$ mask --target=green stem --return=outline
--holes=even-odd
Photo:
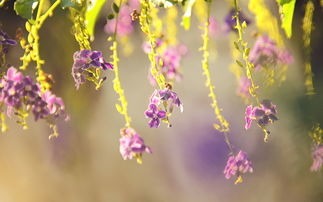
[[[119,70],[118,61],[119,61],[117,47],[118,47],[117,38],[117,27],[118,25],[119,11],[116,15],[115,32],[114,30],[113,39],[113,44],[110,48],[113,52],[112,58],[113,60],[113,64],[115,76],[115,78],[113,81],[113,86],[115,91],[119,96],[119,100],[121,104],[121,109],[116,108],[118,110],[120,114],[124,115],[125,120],[126,124],[125,124],[127,128],[128,128],[132,127],[130,126],[131,118],[129,117],[127,107],[128,109],[128,104],[126,98],[124,94],[124,91],[121,85],[119,74]],[[121,8],[122,2],[122,0],[120,0],[119,4],[119,8]]]

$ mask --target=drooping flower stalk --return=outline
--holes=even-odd
[[[313,143],[312,148],[312,153],[313,163],[310,169],[312,171],[318,171],[322,168],[323,162],[323,129],[320,128],[320,124],[316,123],[314,125],[309,133],[310,138],[311,138]]]
[[[250,93],[255,99],[258,105],[259,103],[260,105],[259,99],[256,93],[256,89],[259,87],[255,84],[252,73],[254,66],[249,60],[250,47],[249,49],[246,44],[248,43],[243,40],[243,29],[245,29],[247,25],[246,25],[245,21],[241,23],[240,20],[239,16],[239,12],[237,2],[237,0],[234,0],[235,6],[236,14],[234,17],[236,21],[236,24],[235,29],[237,30],[238,34],[238,39],[234,44],[236,49],[239,50],[242,55],[243,62],[239,60],[236,60],[237,64],[243,68],[245,69],[247,78],[251,81],[251,85],[249,89]]]
[[[119,70],[118,61],[119,63],[118,50],[117,33],[118,29],[117,28],[119,20],[119,13],[116,13],[115,32],[114,30],[113,38],[109,38],[108,40],[112,40],[113,42],[112,47],[111,45],[110,49],[112,52],[111,58],[113,62],[111,63],[113,64],[115,77],[113,81],[113,87],[115,91],[119,96],[119,99],[121,106],[118,104],[116,104],[117,111],[124,116],[126,124],[125,125],[128,129],[130,126],[131,119],[130,117],[127,110],[128,104],[126,98],[124,94],[124,91],[121,85],[119,74]],[[120,0],[119,3],[119,8],[120,8],[122,4],[122,0]]]
[[[211,80],[211,75],[209,69],[209,23],[210,11],[211,3],[209,0],[207,3],[207,12],[206,21],[204,27],[204,32],[202,36],[203,40],[203,45],[200,50],[203,51],[203,58],[202,62],[203,76],[204,74],[206,78],[206,82],[205,84],[206,86],[209,90],[209,96],[211,99],[211,105],[214,110],[214,112],[220,124],[214,124],[215,129],[220,131],[223,132],[228,132],[229,130],[229,124],[223,116],[222,117],[220,106],[219,108],[218,103],[214,90],[215,88]]]
[[[39,31],[41,28],[46,19],[52,15],[55,9],[61,2],[61,0],[56,0],[47,10],[44,14],[42,14],[43,10],[43,7],[45,0],[40,0],[37,12],[35,21],[34,23],[26,22],[26,30],[29,32],[28,37],[28,44],[26,44],[26,40],[24,40],[24,39],[20,41],[22,47],[25,51],[24,56],[19,59],[21,59],[23,63],[20,69],[25,70],[32,60],[36,62],[37,77],[37,81],[41,84],[41,90],[44,91],[49,90],[51,86],[50,82],[48,82],[48,75],[43,71],[41,66],[44,64],[44,60],[41,59],[39,51]]]
[[[249,58],[250,48],[247,47],[247,43],[243,39],[243,31],[246,27],[247,26],[245,21],[241,23],[240,21],[239,14],[239,10],[237,0],[234,0],[234,6],[236,11],[236,15],[234,17],[236,21],[236,24],[235,29],[237,30],[238,34],[238,38],[237,42],[234,42],[235,47],[239,50],[242,55],[243,61],[237,60],[236,61],[238,65],[245,69],[246,75],[250,82],[249,91],[250,95],[254,98],[258,106],[261,106],[258,96],[256,92],[256,91],[258,87],[255,83],[253,77],[254,63],[250,62]],[[262,130],[264,133],[264,141],[267,142],[269,134],[269,131],[264,127],[266,124],[263,125],[259,124],[258,125]],[[247,108],[246,115],[248,115],[247,113],[248,109]]]
[[[280,48],[284,48],[284,44],[283,39],[280,33],[280,30],[277,18],[275,17],[267,7],[264,0],[250,0],[249,3],[248,7],[251,12],[255,15],[255,18],[256,24],[261,35],[262,34],[266,34],[271,37]],[[267,72],[268,74],[269,80],[268,78],[266,85],[271,85],[276,81],[276,77],[279,83],[280,83],[286,80],[286,74],[288,67],[287,65],[283,65],[276,71],[275,71],[271,69],[270,68],[271,72]]]
[[[162,29],[162,25],[159,19],[158,14],[156,8],[151,7],[153,6],[150,0],[141,0],[141,13],[139,18],[139,22],[141,26],[141,29],[147,36],[150,47],[148,54],[149,59],[151,63],[151,74],[154,78],[160,89],[158,92],[163,91],[167,91],[169,90],[174,93],[175,92],[171,91],[172,87],[171,84],[167,83],[165,77],[162,72],[161,67],[159,67],[163,65],[158,65],[160,61],[158,61],[158,55],[156,49],[157,43],[155,38],[160,37]],[[156,105],[157,109],[166,112],[166,116],[162,118],[162,121],[167,123],[169,128],[171,125],[169,118],[172,113],[167,111],[168,107],[167,100],[162,100],[162,97],[160,102]],[[162,107],[165,109],[163,110],[160,109]],[[161,103],[163,106],[159,106]],[[150,117],[146,115],[147,118]]]
[[[149,60],[151,61],[152,66],[151,71],[152,75],[155,79],[160,89],[163,89],[165,86],[165,78],[163,74],[159,73],[160,71],[159,66],[158,68],[156,57],[157,55],[155,51],[156,43],[156,34],[151,32],[151,30],[150,26],[152,22],[152,17],[150,14],[151,10],[151,6],[152,6],[149,0],[142,0],[141,3],[141,8],[142,6],[140,17],[139,16],[139,21],[141,26],[141,30],[147,35],[149,43],[151,47],[150,53],[148,53]]]
[[[236,83],[238,84],[237,93],[238,95],[242,97],[245,102],[248,103],[249,101],[250,96],[251,96],[249,92],[250,82],[248,78],[244,75],[244,71],[243,70],[236,62],[236,60],[238,60],[240,56],[240,52],[234,45],[234,37],[231,33],[230,37],[230,41],[231,55],[234,62],[229,66],[230,71],[234,74],[236,79]],[[243,84],[247,84],[248,82],[248,86]]]
[[[306,3],[305,12],[305,14],[303,19],[303,23],[302,27],[303,31],[303,37],[305,52],[305,83],[306,91],[307,95],[311,95],[315,94],[314,90],[312,74],[311,59],[311,34],[313,27],[313,18],[314,6],[313,2],[310,0]]]
[[[120,152],[124,160],[129,159],[136,158],[138,164],[142,163],[142,152],[152,153],[151,148],[145,145],[144,141],[136,131],[130,126],[131,118],[128,114],[128,104],[124,92],[124,90],[121,85],[119,74],[119,68],[118,64],[119,60],[118,53],[118,45],[117,36],[118,32],[119,12],[115,12],[115,27],[113,37],[107,40],[114,42],[110,48],[112,52],[111,59],[113,60],[112,65],[113,63],[115,77],[113,81],[113,85],[114,91],[118,94],[119,98],[120,104],[116,104],[116,108],[119,113],[124,116],[125,122],[125,127],[120,130],[120,136],[121,134],[120,143]],[[123,1],[119,0],[119,9],[122,5]]]
[[[69,8],[71,16],[71,20],[73,21],[73,32],[75,39],[79,44],[80,50],[74,53],[74,63],[72,69],[72,74],[76,83],[76,88],[78,88],[80,84],[85,82],[85,80],[92,81],[95,85],[95,89],[98,90],[103,84],[107,77],[101,77],[101,69],[105,70],[108,69],[112,69],[112,67],[109,63],[105,62],[102,56],[102,52],[98,51],[91,51],[90,41],[90,36],[87,29],[86,30],[86,25],[85,18],[88,7],[86,0],[79,0],[78,5],[79,9]],[[77,61],[84,61],[81,63],[88,63],[88,60],[98,60],[102,64],[107,64],[102,68],[96,68],[101,66],[99,65],[92,65],[86,68],[80,67]],[[80,55],[82,52],[89,53],[86,57]],[[74,78],[78,78],[83,77],[83,81],[79,84],[79,80]],[[77,74],[79,75],[75,75],[75,71]]]
[[[211,99],[211,107],[214,109],[214,113],[219,123],[219,124],[216,123],[213,125],[215,129],[221,132],[223,132],[224,137],[230,151],[230,153],[233,153],[232,145],[231,144],[227,133],[229,132],[230,128],[228,121],[225,119],[221,113],[221,110],[218,104],[218,103],[215,92],[214,91],[215,87],[212,83],[211,76],[209,69],[209,21],[210,17],[211,1],[207,1],[207,10],[206,21],[204,27],[204,32],[202,35],[203,41],[203,45],[200,50],[203,51],[203,58],[202,62],[203,76],[204,74],[206,78],[206,82],[205,84],[206,86],[209,90],[209,96]]]

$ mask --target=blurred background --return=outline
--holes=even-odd
[[[72,25],[65,10],[57,9],[53,17],[49,18],[40,31],[40,56],[45,60],[44,71],[53,75],[55,82],[53,91],[64,100],[71,121],[59,123],[60,136],[49,141],[47,136],[50,132],[46,124],[29,119],[29,130],[24,131],[13,120],[9,122],[10,131],[0,135],[0,202],[59,202],[165,202],[177,201],[190,202],[244,201],[249,202],[305,202],[323,202],[323,172],[312,173],[309,169],[312,163],[311,152],[312,141],[307,134],[315,121],[323,126],[323,61],[322,57],[323,39],[323,11],[317,0],[313,19],[315,28],[312,33],[312,65],[314,76],[314,87],[317,94],[311,97],[305,96],[304,77],[304,57],[301,25],[304,14],[304,1],[300,0],[296,3],[292,38],[286,41],[287,46],[294,56],[294,62],[289,67],[286,81],[281,85],[261,89],[261,97],[271,99],[278,107],[278,121],[270,127],[271,133],[268,144],[263,142],[263,135],[259,128],[254,126],[246,132],[244,128],[244,101],[236,95],[236,83],[234,75],[229,71],[229,66],[232,62],[230,46],[230,34],[220,34],[210,42],[211,48],[216,50],[216,54],[211,55],[210,68],[216,93],[224,116],[231,124],[230,136],[237,152],[241,149],[248,153],[254,167],[254,173],[245,175],[243,184],[234,185],[234,179],[226,180],[223,173],[228,153],[223,137],[214,130],[212,126],[215,121],[201,67],[202,54],[198,49],[202,46],[201,33],[197,19],[193,16],[191,30],[185,31],[179,26],[178,39],[188,47],[188,55],[182,60],[183,80],[173,86],[184,104],[184,111],[182,115],[177,109],[172,117],[173,128],[167,128],[165,124],[157,129],[150,129],[144,116],[153,88],[147,79],[149,62],[141,47],[144,38],[137,25],[135,32],[129,37],[135,48],[131,56],[120,55],[120,77],[129,105],[129,112],[136,130],[153,150],[153,154],[144,154],[142,166],[134,161],[124,161],[119,152],[119,129],[124,126],[123,117],[116,111],[114,106],[118,98],[112,87],[113,72],[106,71],[107,81],[99,91],[95,91],[94,86],[88,82],[76,91],[71,73],[73,53],[79,49],[70,30]],[[110,56],[108,36],[103,29],[110,10],[110,1],[104,7],[97,22],[95,40],[92,45],[93,49],[103,51],[106,59]],[[13,1],[0,10],[1,29],[13,37],[19,27],[24,28],[24,21],[13,12]],[[230,8],[226,1],[214,1],[212,12],[220,25],[224,19]],[[10,49],[7,62],[17,67],[21,64],[19,57],[23,55],[23,50],[17,46]],[[246,38],[251,47],[255,40],[252,35],[256,28],[253,22],[247,29]],[[247,1],[241,1],[241,7],[246,16],[253,21],[254,17],[247,9]],[[269,7],[278,17],[276,1],[267,1]],[[29,74],[33,75],[33,69],[29,67]]]

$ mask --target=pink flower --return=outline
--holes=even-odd
[[[126,36],[132,33],[134,29],[132,19],[130,14],[131,14],[133,10],[130,6],[123,4],[125,5],[122,5],[120,10],[119,13],[118,23],[117,28],[117,32],[118,36]],[[114,33],[115,29],[116,18],[111,20],[108,20],[106,25],[105,25],[104,29],[106,33],[110,34]]]
[[[266,35],[263,35],[259,37],[258,38],[250,52],[249,59],[255,66],[257,70],[261,68],[262,67],[267,67],[283,65],[287,65],[291,63],[292,63],[293,59],[292,55],[289,52],[278,47],[277,44]]]
[[[321,168],[323,164],[323,144],[319,145],[318,145],[313,148],[313,152],[312,155],[313,159],[313,163],[310,169],[312,171],[319,171]]]
[[[233,175],[237,175],[238,177],[245,173],[249,172],[252,173],[253,171],[252,164],[248,157],[246,153],[242,151],[238,151],[240,152],[235,156],[233,156],[233,155],[229,157],[226,165],[224,171],[225,177],[228,179],[232,177]]]
[[[141,163],[141,157],[143,152],[152,153],[152,152],[151,148],[145,145],[144,141],[139,135],[133,128],[125,128],[120,131],[122,137],[120,139],[120,152],[124,160],[136,158],[138,163]]]

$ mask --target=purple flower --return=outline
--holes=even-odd
[[[160,124],[160,119],[162,119],[166,117],[166,112],[162,110],[159,110],[157,106],[154,104],[150,104],[148,108],[145,112],[146,117],[152,119],[149,122],[150,129],[151,128],[158,128]]]
[[[276,105],[273,105],[270,100],[263,100],[260,107],[254,107],[251,105],[247,106],[245,114],[246,114],[245,119],[246,123],[245,125],[245,129],[249,129],[253,120],[256,120],[258,124],[262,127],[264,127],[270,123],[272,123],[278,119],[276,116],[277,112],[276,107],[277,109]]]
[[[226,30],[229,31],[236,31],[235,27],[236,25],[236,19],[232,17],[235,16],[236,12],[235,9],[231,9],[225,18],[226,28],[227,26]],[[240,10],[239,13],[239,19],[240,23],[243,23],[245,21],[247,25],[250,24],[250,20],[244,16],[244,15]]]
[[[310,169],[312,171],[319,171],[321,168],[323,164],[323,144],[319,144],[321,145],[317,145],[313,147],[312,157],[313,159],[313,163]]]
[[[40,91],[40,89],[38,85],[34,83],[32,79],[28,76],[25,76],[27,77],[23,78],[23,85],[22,83],[24,90],[23,88],[22,94],[23,96],[27,96],[29,99],[29,101],[33,101],[38,95]]]
[[[55,119],[59,116],[63,115],[64,109],[64,105],[62,100],[54,95],[48,91],[42,95],[40,89],[39,84],[35,83],[29,76],[24,76],[23,74],[13,67],[10,67],[7,72],[7,73],[0,81],[0,100],[7,108],[7,113],[10,118],[12,112],[17,111],[24,110],[31,111],[34,115],[35,120],[48,118],[51,114]]]
[[[168,126],[171,127],[171,124],[170,124],[167,116],[171,114],[173,110],[174,106],[174,105],[180,108],[181,112],[183,111],[183,106],[181,102],[176,93],[171,90],[171,85],[169,84],[168,83],[166,88],[162,90],[155,90],[152,95],[150,99],[150,102],[148,108],[145,112],[146,117],[152,119],[149,121],[149,125],[152,129],[152,127],[158,128],[160,124],[160,119],[164,119],[168,122]],[[165,110],[165,111],[160,109],[160,108],[161,103]],[[167,115],[166,111],[170,113]]]
[[[141,163],[141,159],[142,153],[146,152],[148,153],[152,153],[152,152],[151,148],[145,145],[144,141],[134,129],[130,128],[123,128],[125,129],[121,129],[120,134],[121,132],[120,145],[120,152],[124,160],[131,159],[134,157],[136,158],[138,163]]]
[[[44,100],[43,101],[39,95],[34,102],[32,104],[32,113],[34,114],[34,118],[36,122],[38,119],[42,119],[49,115],[49,109],[47,108],[47,104]]]
[[[41,96],[43,100],[47,103],[47,107],[49,111],[49,114],[53,115],[55,117],[61,116],[65,116],[65,120],[68,120],[69,118],[66,114],[65,110],[65,106],[62,99],[53,94],[49,91],[45,91]]]
[[[266,35],[261,35],[263,36],[258,37],[253,47],[250,52],[249,58],[250,62],[252,62],[257,70],[263,67],[267,68],[272,66],[283,65],[287,65],[291,63],[292,63],[293,59],[292,55],[289,52],[278,47],[277,44]]]
[[[80,51],[75,52],[73,56],[74,60],[74,62],[72,68],[72,75],[74,79],[76,88],[78,89],[81,84],[85,83],[86,79],[86,78],[84,74],[86,69],[87,69],[91,67],[100,68],[104,70],[111,69],[112,71],[113,67],[112,64],[109,63],[105,61],[102,55],[102,51],[93,51],[85,49]]]
[[[1,30],[0,31],[0,44],[3,45],[16,45],[17,43],[15,40],[11,39],[10,38],[6,33]]]
[[[245,152],[241,151],[239,151],[239,153],[235,156],[231,155],[228,159],[227,163],[224,169],[224,173],[226,178],[228,179],[235,175],[237,175],[238,179],[242,176],[241,175],[248,172],[252,173],[253,171],[252,163],[251,162],[248,158],[247,154]],[[237,179],[236,183],[240,182],[238,180]]]
[[[170,113],[173,111],[173,107],[174,105],[180,108],[180,111],[183,112],[183,105],[178,97],[178,95],[169,88],[165,88],[165,89],[159,91],[160,100],[167,102],[169,109],[168,109]]]

